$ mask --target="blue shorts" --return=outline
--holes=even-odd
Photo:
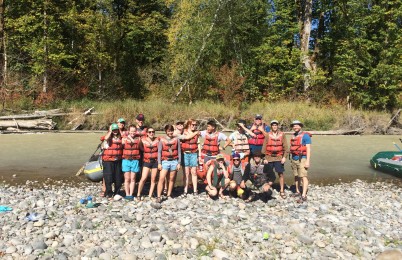
[[[125,172],[132,172],[139,173],[140,171],[139,160],[129,160],[123,159],[122,164],[122,171]]]
[[[178,160],[174,160],[170,161],[165,160],[163,161],[162,162],[162,169],[165,170],[175,171],[177,170]]]
[[[274,162],[269,162],[268,165],[268,172],[270,173],[274,173],[274,169],[278,174],[280,173],[284,173],[285,169],[284,170],[284,165],[280,163],[282,162],[280,161],[272,161]]]
[[[198,165],[198,154],[196,153],[184,153],[184,166],[187,167],[197,167]]]

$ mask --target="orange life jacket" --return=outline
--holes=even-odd
[[[109,148],[103,150],[102,156],[102,160],[105,161],[117,161],[122,159],[123,149],[122,143],[122,139],[121,138],[115,139],[117,138],[112,138],[112,139],[108,141]]]
[[[141,130],[140,128],[137,128],[137,132],[136,135],[139,135],[141,137],[146,137],[147,135],[147,127],[143,127],[145,128]]]
[[[234,148],[236,152],[244,152],[248,150],[249,150],[249,145],[247,136],[244,134],[236,133],[234,142],[233,147]]]
[[[161,160],[174,160],[178,159],[178,138],[176,138],[168,139],[164,137],[162,138],[161,138],[160,142],[162,142],[162,147]]]
[[[152,142],[149,138],[144,138],[143,140],[142,138],[143,150],[143,161],[146,162],[151,162],[151,160],[156,161],[158,157],[158,150],[159,138],[155,138]]]
[[[260,130],[256,129],[252,130],[252,132],[257,136],[249,138],[249,144],[251,145],[262,146],[264,142],[265,137],[263,133]],[[265,129],[265,125],[261,125],[264,127]]]
[[[277,136],[274,136],[273,133],[270,132],[268,135],[268,141],[266,145],[266,155],[276,157],[283,156],[284,152],[283,142],[283,138],[284,134],[282,132],[278,132]]]
[[[139,150],[140,138],[138,137],[134,137],[134,142],[131,142],[128,138],[126,141],[124,145],[123,146],[123,156],[122,154],[123,159],[132,160],[136,160],[140,159],[140,148]]]
[[[306,132],[301,132],[303,133],[300,133],[296,136],[293,135],[293,136],[290,141],[290,152],[292,155],[299,156],[306,156],[307,154],[307,150],[306,146],[302,144],[302,141],[304,134],[308,134],[311,138],[312,135],[310,133]]]
[[[202,153],[203,153],[209,156],[214,156],[218,154],[219,154],[219,143],[218,139],[219,135],[219,132],[217,132],[210,134],[206,133],[204,143],[202,149]]]
[[[182,140],[182,142],[181,147],[183,152],[185,152],[196,153],[198,150],[198,135],[195,135],[194,137],[188,140]],[[186,135],[189,133],[186,131],[184,131],[184,135]]]

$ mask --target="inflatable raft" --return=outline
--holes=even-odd
[[[96,160],[87,162],[84,167],[84,173],[86,178],[94,182],[97,182],[102,181],[103,177],[102,161],[99,159]]]
[[[402,177],[402,152],[396,151],[382,151],[373,156],[373,157],[370,161],[371,166],[375,169],[383,172],[390,173],[391,173],[399,177]]]

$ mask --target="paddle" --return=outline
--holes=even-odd
[[[84,163],[84,165],[77,171],[76,176],[78,176],[82,174],[88,161],[92,160],[91,159],[95,154],[101,146],[102,142],[97,146],[97,147],[93,154],[90,157],[86,163]]]
[[[402,152],[402,149],[394,142],[393,141],[394,146],[401,152]]]

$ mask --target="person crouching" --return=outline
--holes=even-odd
[[[206,188],[207,193],[208,193],[211,198],[216,196],[219,194],[220,199],[221,198],[226,198],[226,196],[224,196],[223,191],[228,187],[230,179],[229,178],[229,174],[227,165],[225,162],[224,156],[221,154],[217,154],[215,162],[211,163],[210,167],[208,168],[207,177],[208,186]]]

